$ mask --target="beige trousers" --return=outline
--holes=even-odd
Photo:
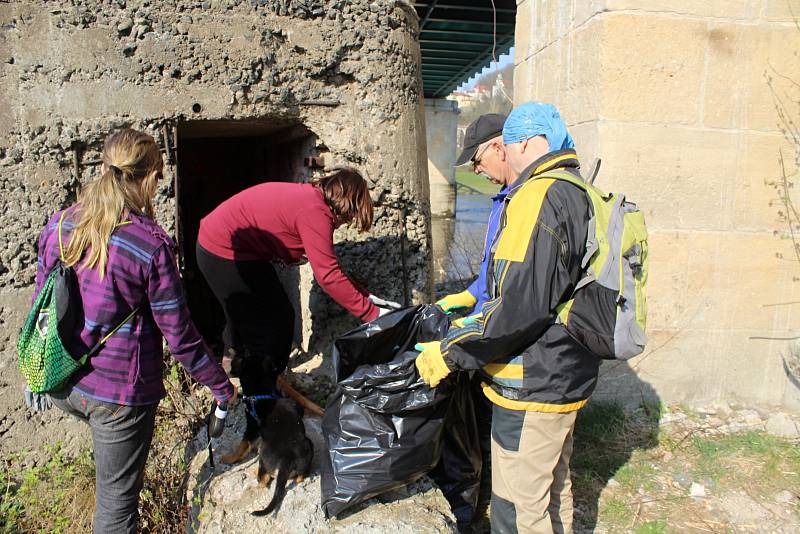
[[[573,443],[573,432],[577,412],[559,413],[550,413],[510,410],[494,405],[493,410],[491,455],[492,478],[491,527],[494,534],[572,534],[573,506],[569,464]]]

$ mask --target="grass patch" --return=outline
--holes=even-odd
[[[608,479],[615,475],[629,460],[633,451],[637,449],[648,449],[658,445],[658,420],[660,411],[644,405],[637,412],[626,412],[622,406],[613,402],[592,402],[578,413],[575,429],[575,452],[572,462],[572,468],[584,478],[592,479],[604,486]],[[622,472],[623,478],[628,474],[631,479],[638,473],[634,468],[630,467],[627,472]]]
[[[655,485],[654,480],[655,470],[653,466],[650,462],[641,460],[631,460],[620,468],[613,477],[620,483],[623,488],[632,491],[642,488],[646,491],[651,491],[655,489]]]
[[[611,524],[620,526],[629,524],[632,521],[634,512],[628,503],[620,499],[615,498],[611,498],[606,500],[602,506],[601,513],[605,521]]]
[[[800,450],[790,442],[764,433],[752,431],[718,437],[695,437],[692,441],[696,463],[694,471],[696,476],[709,478],[716,484],[732,487],[745,485],[750,488],[757,488],[763,494],[791,487],[796,487],[800,482]]]
[[[94,516],[95,486],[94,461],[88,449],[75,458],[67,457],[57,445],[48,452],[50,459],[44,466],[20,469],[22,452],[0,463],[0,534],[90,532]],[[208,397],[198,394],[202,390],[190,381],[183,368],[167,375],[168,398],[161,402],[157,411],[155,432],[145,470],[144,487],[140,495],[138,532],[145,534],[169,534],[186,531],[189,507],[186,497],[188,478],[188,467],[184,458],[185,448],[203,420],[203,412],[196,407],[207,405]]]
[[[642,451],[656,447],[658,443],[658,425],[661,409],[658,404],[646,403],[636,410],[627,410],[620,404],[613,402],[594,401],[578,412],[574,433],[574,450],[571,461],[572,480],[575,503],[580,512],[576,517],[577,525],[592,529],[600,516],[604,522],[617,525],[624,523],[627,528],[635,513],[630,503],[640,498],[635,491],[641,486],[648,491],[655,486],[655,471],[650,460]],[[613,476],[620,484],[620,491],[628,497],[615,495],[600,502],[600,496]]]
[[[12,459],[0,468],[0,475],[3,485],[0,495],[0,533],[35,532],[49,533],[90,532],[94,510],[94,464],[88,451],[74,459],[65,457],[59,446],[49,448],[50,460],[44,465],[17,471],[10,465]]]
[[[660,520],[656,520],[654,521],[648,521],[641,524],[637,526],[633,531],[637,534],[667,534],[668,532],[667,525],[666,521]]]
[[[456,182],[471,189],[475,190],[475,194],[482,194],[490,196],[496,195],[500,188],[500,186],[491,182],[486,178],[480,175],[478,175],[465,168],[458,168],[456,171]]]

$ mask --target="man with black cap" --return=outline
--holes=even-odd
[[[467,127],[464,139],[464,147],[456,161],[455,166],[461,166],[471,162],[474,173],[484,176],[492,182],[504,186],[492,199],[492,207],[488,221],[482,259],[478,276],[466,290],[443,297],[437,303],[447,313],[471,308],[479,312],[482,304],[490,299],[486,283],[489,255],[492,243],[498,227],[504,201],[507,191],[507,184],[516,177],[505,163],[506,155],[502,140],[502,131],[506,116],[501,114],[491,113],[482,115]],[[471,322],[470,318],[457,320],[457,326]]]

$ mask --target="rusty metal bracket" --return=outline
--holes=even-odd
[[[73,168],[75,184],[80,186],[81,182],[81,177],[80,158],[82,150],[78,144],[73,144],[72,151],[73,149]]]
[[[331,107],[335,107],[340,106],[341,102],[334,100],[306,100],[298,102],[298,105],[314,106]]]
[[[170,136],[170,128],[166,124],[161,126],[162,140],[162,144],[163,148],[161,149],[166,155],[167,163],[172,166],[175,162],[174,152],[177,148],[177,136],[175,135],[171,143]],[[173,147],[172,142],[175,142]]]

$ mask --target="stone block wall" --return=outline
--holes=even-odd
[[[580,157],[587,165],[595,156],[604,159],[597,183],[601,188],[624,192],[644,210],[650,232],[649,345],[645,354],[625,365],[605,365],[600,390],[637,394],[632,384],[648,383],[662,399],[675,402],[705,402],[723,399],[800,407],[800,394],[785,378],[781,357],[788,352],[800,318],[800,270],[772,182],[781,177],[781,153],[788,176],[797,176],[797,146],[787,141],[778,107],[783,104],[795,125],[800,117],[800,32],[792,15],[800,16],[799,0],[672,2],[660,0],[518,1],[515,55],[515,104],[534,99],[554,102],[574,134]]]
[[[52,212],[73,203],[82,183],[95,178],[103,139],[112,129],[128,125],[152,133],[162,146],[176,143],[169,131],[178,135],[177,162],[181,167],[181,132],[209,120],[221,137],[260,130],[278,137],[293,135],[290,126],[306,132],[309,154],[328,167],[345,164],[357,167],[368,177],[376,207],[374,228],[366,235],[343,227],[334,235],[343,269],[376,294],[398,301],[427,301],[431,298],[429,202],[416,13],[408,2],[373,2],[366,0],[211,0],[207,1],[79,0],[68,3],[33,0],[0,4],[0,190],[5,206],[0,215],[0,388],[16,386],[14,340],[29,305],[35,271],[37,233]],[[296,308],[302,319],[302,340],[309,349],[328,351],[332,336],[358,324],[314,284],[309,266],[290,276]],[[169,165],[157,198],[159,223],[175,232],[176,194],[175,165]],[[294,181],[304,177],[302,173],[280,178]]]

